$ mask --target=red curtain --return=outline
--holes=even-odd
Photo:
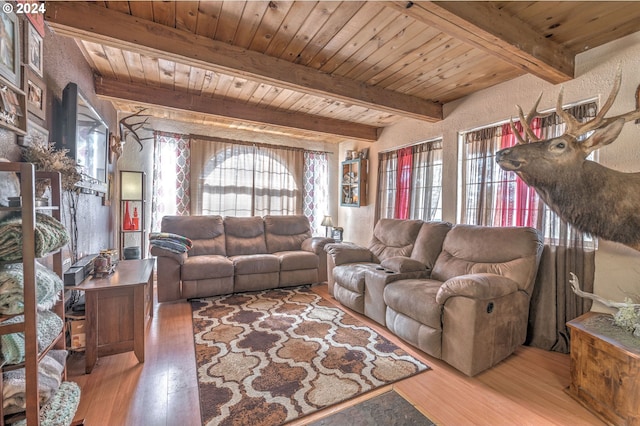
[[[413,153],[413,147],[408,147],[398,150],[397,184],[397,188],[394,217],[398,219],[408,219],[410,212],[411,190],[412,167]]]
[[[498,203],[497,212],[499,216],[497,226],[525,226],[536,227],[537,223],[538,203],[538,196],[534,189],[526,184],[517,175],[514,183],[510,182],[506,179],[509,174],[503,173],[504,177],[500,184],[500,195]],[[517,143],[517,139],[509,124],[502,125],[501,149],[507,148],[513,146]],[[541,133],[540,125],[542,120],[536,118],[530,123],[535,135],[540,137]],[[515,123],[516,130],[522,133],[522,126],[520,122]]]

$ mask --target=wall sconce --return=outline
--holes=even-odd
[[[329,227],[333,227],[332,218],[330,215],[325,215],[321,223],[321,226],[324,226],[326,229],[325,236],[328,237],[329,235]]]

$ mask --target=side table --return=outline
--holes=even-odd
[[[119,261],[114,273],[101,278],[87,278],[75,289],[85,292],[86,332],[86,374],[91,373],[99,356],[105,356],[133,350],[139,362],[144,362],[144,337],[146,320],[151,318],[153,314],[153,277],[154,259],[137,259]]]
[[[614,325],[612,315],[593,312],[589,312],[567,323],[571,334],[571,382],[567,391],[574,398],[609,424],[618,425],[640,425],[640,339]]]

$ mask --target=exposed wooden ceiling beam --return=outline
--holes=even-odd
[[[420,1],[415,2],[401,1],[388,3],[396,9],[453,37],[466,42],[514,66],[554,84],[565,82],[574,78],[574,55],[558,44],[548,39],[517,18],[507,15],[489,2],[458,1],[442,2]]]
[[[378,131],[377,127],[305,114],[271,110],[254,106],[241,102],[225,99],[217,99],[169,89],[149,86],[96,77],[95,82],[95,88],[97,96],[104,99],[134,102],[144,106],[156,106],[205,114],[245,121],[251,123],[265,124],[278,127],[291,128],[370,142],[377,141]]]
[[[443,116],[441,104],[368,85],[346,78],[328,74],[300,65],[220,42],[185,31],[162,25],[98,6],[82,2],[49,2],[47,6],[45,17],[51,27],[59,34],[103,44],[218,72],[256,80],[296,91],[334,99],[375,110],[432,122],[441,120]]]

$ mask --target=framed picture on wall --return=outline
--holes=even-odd
[[[42,79],[30,70],[27,70],[26,75],[26,88],[27,110],[43,120],[46,120],[46,87]]]
[[[29,66],[38,76],[43,77],[43,39],[32,24],[28,24],[26,31],[26,61]]]
[[[18,143],[23,146],[33,146],[36,144],[41,144],[48,143],[49,139],[49,131],[38,124],[31,120],[27,120],[27,134],[24,136],[18,138]]]
[[[20,29],[17,17],[13,12],[10,13],[4,12],[4,8],[5,4],[10,4],[0,0],[0,7],[3,7],[3,12],[0,15],[0,75],[16,87],[20,87],[20,61]]]

